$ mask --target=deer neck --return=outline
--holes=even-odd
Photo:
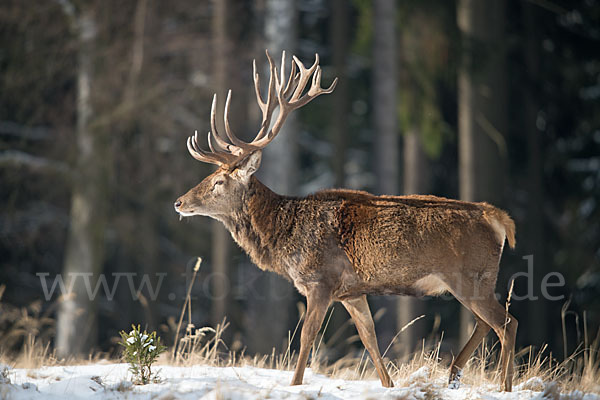
[[[261,183],[258,179],[251,177],[248,189],[244,196],[241,209],[222,221],[225,225],[238,245],[244,249],[254,263],[261,269],[272,271],[287,277],[286,273],[277,261],[276,252],[285,240],[282,233],[286,232],[285,224],[290,222],[292,218],[289,214],[289,210],[294,207],[295,199],[277,194]]]

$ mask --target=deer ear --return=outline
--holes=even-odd
[[[247,181],[258,169],[260,165],[262,156],[262,152],[259,150],[255,151],[247,157],[240,163],[231,175],[243,181]]]

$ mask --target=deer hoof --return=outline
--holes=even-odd
[[[292,382],[291,380],[290,386],[294,386],[301,385],[303,384],[303,380],[301,379],[293,378]]]
[[[393,388],[394,386],[393,381],[389,380],[391,381],[382,383],[382,386],[386,388]]]
[[[460,380],[462,376],[462,371],[461,369],[457,369],[452,371],[449,379],[448,389],[458,389],[460,386]]]

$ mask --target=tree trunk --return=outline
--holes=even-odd
[[[396,82],[397,63],[396,58],[396,37],[395,28],[396,6],[394,1],[382,0],[375,0],[373,4],[373,24],[374,28],[373,37],[373,92],[374,144],[375,168],[377,185],[376,190],[379,194],[398,195],[399,172],[398,167],[399,159],[397,123]],[[396,317],[395,302],[389,298],[382,297],[374,300],[374,309],[385,307],[386,311],[385,317],[377,324],[381,343],[389,343],[395,334],[396,324]]]
[[[273,348],[280,352],[287,344],[287,334],[292,322],[290,317],[294,309],[293,304],[295,297],[293,285],[277,275],[261,272],[254,281],[260,297],[252,299],[251,335],[250,340],[253,349],[261,354],[270,353]],[[297,143],[298,122],[295,115],[291,114],[275,140],[264,149],[261,166],[258,176],[264,184],[277,193],[287,195],[297,195],[298,178]],[[282,51],[286,50],[286,80],[296,47],[296,22],[297,14],[294,0],[265,0],[264,31],[266,47],[278,66],[278,72]],[[264,63],[262,70],[262,93],[265,94],[269,75],[268,63]]]
[[[106,171],[107,147],[98,133],[89,127],[93,114],[92,100],[93,84],[94,44],[97,32],[95,17],[90,9],[84,7],[80,14],[72,16],[79,38],[77,84],[77,123],[76,132],[77,166],[78,175],[74,178],[71,205],[71,216],[62,277],[68,289],[72,283],[73,290],[63,298],[58,311],[56,349],[59,357],[85,355],[89,353],[96,341],[97,327],[96,299],[86,289],[86,282],[94,288],[102,267],[104,244],[104,224],[107,202],[106,187]]]
[[[349,2],[345,0],[334,0],[330,3],[331,11],[331,36],[333,65],[335,72],[334,76],[339,79],[335,90],[332,94],[333,108],[333,114],[331,119],[332,127],[332,134],[331,141],[333,145],[333,153],[331,159],[331,164],[334,175],[334,186],[339,188],[345,186],[346,145],[351,134],[348,130],[349,102],[347,68],[348,44],[348,21],[350,17]],[[324,340],[328,342],[333,338],[335,342],[336,354],[332,354],[333,357],[342,357],[348,353],[348,335],[355,335],[354,331],[346,329],[349,316],[341,304],[335,304],[332,310]]]
[[[228,89],[232,90],[232,100],[230,118],[230,123],[234,132],[243,132],[247,113],[244,88],[240,66],[242,62],[240,55],[244,53],[240,44],[244,25],[239,19],[243,15],[242,2],[238,0],[219,0],[214,2],[213,34],[214,40],[213,52],[214,56],[213,74],[218,101],[217,106],[217,128],[221,135],[224,131],[223,117],[225,101]],[[231,298],[231,258],[232,240],[230,234],[220,222],[213,220],[212,227],[212,304],[211,317],[213,324],[220,323],[226,315],[230,316],[230,321],[236,325]]]
[[[461,199],[469,201],[486,201],[499,206],[503,205],[503,191],[505,184],[506,145],[504,137],[506,133],[506,112],[504,39],[505,17],[505,2],[474,0],[459,0],[457,7],[457,21],[462,37],[462,58],[458,73],[458,114],[459,136],[459,179]],[[473,324],[470,312],[461,307],[460,340],[463,344],[469,339]]]
[[[421,136],[415,127],[404,133],[404,172],[403,176],[404,188],[403,192],[407,195],[412,194],[425,194],[429,192],[429,169],[427,157],[424,151]],[[399,331],[403,328],[415,318],[423,314],[425,310],[425,306],[422,300],[413,297],[403,296],[398,299],[397,307],[398,311],[398,321],[397,330]],[[398,340],[405,358],[409,356],[416,347],[420,339],[424,337],[424,330],[423,321],[418,321],[400,335]]]
[[[163,205],[157,205],[156,187],[152,184],[156,180],[158,166],[154,163],[145,162],[147,155],[154,152],[152,137],[145,132],[141,132],[135,121],[129,128],[142,138],[138,143],[139,148],[134,157],[138,158],[140,167],[138,180],[143,183],[144,189],[140,194],[144,207],[134,212],[139,223],[138,241],[135,249],[130,250],[135,256],[137,264],[141,266],[138,274],[148,276],[154,288],[158,284],[157,273],[161,273],[158,254],[159,244],[158,229],[155,221],[157,212]],[[148,0],[137,0],[132,26],[134,35],[131,44],[131,58],[128,77],[124,93],[124,102],[126,106],[133,106],[140,93],[140,77],[144,61],[146,19]],[[157,319],[158,307],[150,303],[156,300],[148,297],[139,302],[143,310],[145,325],[153,330],[158,328]]]
[[[526,80],[530,84],[526,87],[525,96],[525,118],[529,156],[528,177],[529,197],[527,217],[528,221],[527,228],[528,245],[531,250],[536,273],[533,278],[535,288],[541,287],[541,278],[545,275],[544,224],[543,206],[544,202],[543,185],[543,167],[541,133],[537,126],[538,112],[540,108],[538,87],[536,87],[540,74],[540,39],[537,28],[535,13],[536,5],[523,3],[523,15],[526,37],[524,51],[526,70]],[[529,344],[541,346],[548,341],[546,334],[546,300],[541,298],[537,301],[529,301],[527,323],[530,328],[525,330],[529,335]]]
[[[346,158],[345,151],[348,138],[348,82],[346,70],[348,49],[348,29],[349,9],[347,0],[334,0],[332,3],[332,45],[333,63],[335,70],[335,75],[338,79],[338,83],[335,90],[332,95],[333,105],[333,137],[334,153],[332,158],[335,183],[335,187],[344,187],[345,181],[345,173],[344,169]]]
[[[298,128],[296,114],[291,114],[287,119],[281,131],[276,138],[263,152],[263,158],[260,176],[266,185],[279,194],[296,194],[298,179],[296,172],[298,167],[297,158],[297,134]],[[286,50],[286,79],[292,61],[291,57],[296,49],[296,17],[295,0],[267,0],[265,18],[265,39],[267,49],[278,65],[280,63],[282,51]],[[263,84],[267,85],[268,68],[265,64]],[[263,94],[267,90],[263,88]]]

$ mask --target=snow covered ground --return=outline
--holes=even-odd
[[[173,400],[178,399],[345,399],[487,399],[557,399],[600,400],[600,396],[595,394],[585,394],[577,391],[561,394],[557,384],[543,382],[537,377],[515,387],[513,393],[501,393],[495,385],[472,387],[465,385],[457,390],[447,389],[443,378],[431,380],[429,371],[425,366],[413,373],[402,386],[391,389],[382,388],[379,381],[355,381],[331,378],[306,370],[304,386],[288,386],[293,372],[247,367],[227,367],[193,366],[187,367],[157,366],[162,382],[136,387],[129,382],[130,376],[127,364],[112,364],[100,362],[88,365],[44,367],[36,369],[8,369],[0,379],[0,399],[14,400],[33,399],[155,399]]]

